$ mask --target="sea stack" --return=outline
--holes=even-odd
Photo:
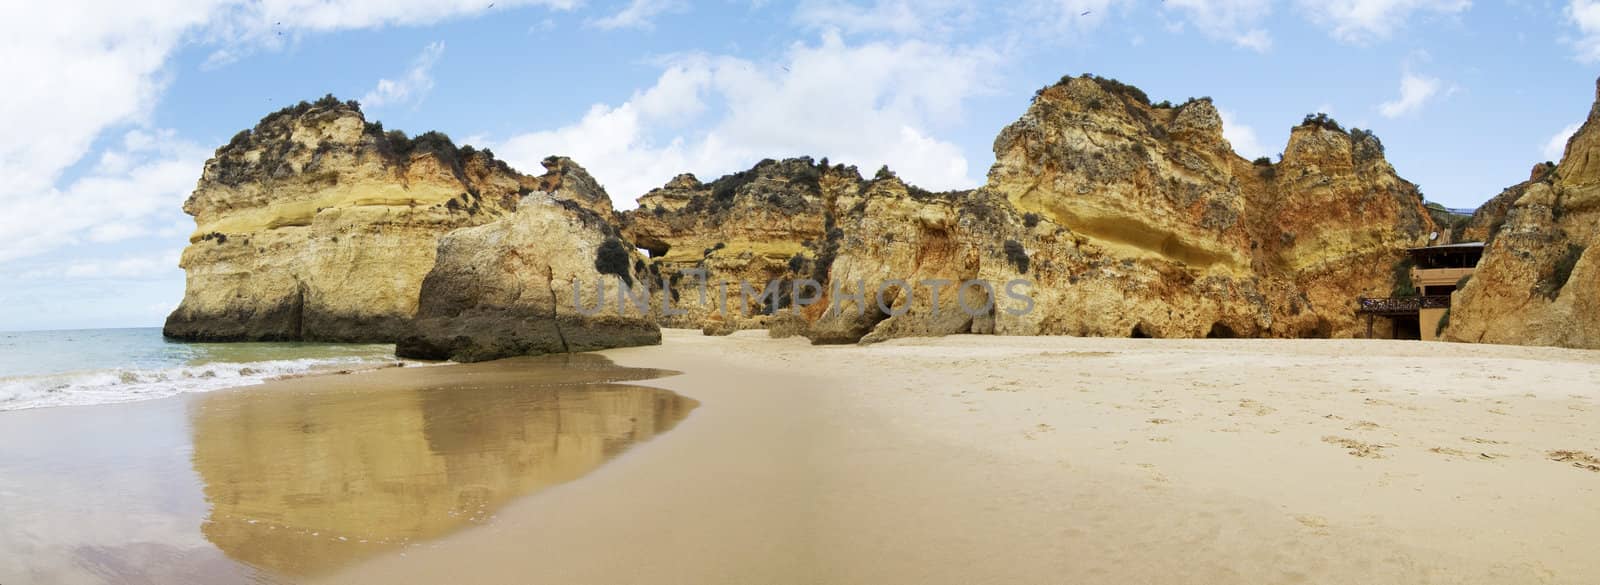
[[[356,103],[328,98],[275,111],[216,151],[183,209],[195,218],[197,227],[179,264],[188,273],[184,301],[168,318],[163,332],[170,338],[198,341],[291,341],[393,342],[401,336],[417,309],[422,280],[433,267],[439,240],[450,230],[487,223],[515,211],[522,195],[538,188],[535,179],[521,175],[486,151],[456,146],[444,134],[428,133],[412,138],[367,121]]]

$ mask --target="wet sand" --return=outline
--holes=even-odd
[[[722,339],[670,330],[663,346],[602,352],[622,367],[677,369],[684,374],[636,383],[699,402],[682,425],[615,458],[585,447],[578,477],[523,486],[493,450],[453,458],[445,440],[384,455],[390,437],[428,436],[426,419],[357,433],[307,430],[317,439],[297,438],[284,421],[306,418],[262,389],[200,397],[176,418],[195,417],[201,399],[225,400],[208,422],[175,434],[146,423],[177,402],[44,411],[19,417],[32,429],[0,428],[0,443],[41,439],[69,424],[78,432],[135,433],[150,456],[125,464],[134,478],[187,474],[193,494],[107,502],[132,518],[96,537],[102,552],[73,554],[121,567],[177,559],[210,578],[255,565],[248,577],[312,583],[764,583],[1600,583],[1600,466],[1590,463],[1600,452],[1600,352],[1368,341],[1143,340],[970,337],[897,341],[869,347],[811,347],[802,340],[768,340],[759,331]],[[378,483],[293,476],[308,452],[340,462],[321,469],[405,470],[389,488],[400,495],[444,468],[474,470],[436,499],[392,495],[391,514],[263,493],[370,493]],[[310,548],[273,544],[235,521],[268,516],[301,525],[317,519],[406,542],[370,551],[336,540]],[[443,509],[471,511],[486,501],[489,516],[435,530],[416,518]],[[460,391],[429,406],[468,422],[492,414],[451,405],[468,394]],[[84,506],[81,516],[53,517],[67,534],[98,533],[78,520],[99,518]],[[196,438],[190,471],[159,454],[182,448],[190,431]],[[438,387],[469,390],[454,367],[438,367]],[[12,489],[51,479],[0,477],[9,515]],[[143,552],[112,548],[134,540],[174,549]],[[0,447],[0,463],[30,448],[21,444]],[[488,436],[516,437],[516,425],[494,425]],[[510,485],[485,497],[461,486]],[[0,556],[0,584],[15,566],[10,554]],[[342,377],[351,380],[422,372],[386,371]],[[118,540],[153,517],[167,523]],[[464,421],[443,436],[476,436]],[[353,404],[327,422],[361,417]],[[58,445],[56,456],[93,457]],[[323,379],[296,380],[314,393]],[[60,496],[83,504],[88,491]],[[259,400],[263,414],[244,415]]]
[[[488,364],[399,369],[295,378],[254,387],[133,404],[2,412],[0,423],[0,583],[295,583],[494,522],[505,503],[577,478],[677,424],[697,406],[694,401],[663,390],[619,383],[674,374],[668,371],[620,368],[595,355],[510,360]]]

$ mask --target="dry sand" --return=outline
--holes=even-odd
[[[142,404],[0,413],[0,456],[31,473],[0,478],[0,519],[21,517],[25,524],[0,527],[0,578],[57,554],[74,568],[18,583],[89,582],[223,583],[235,580],[343,584],[594,584],[1365,583],[1600,584],[1600,352],[1408,342],[1273,340],[1140,340],[966,336],[897,341],[871,346],[815,347],[750,331],[722,339],[669,330],[664,345],[602,352],[620,365],[683,372],[617,389],[601,402],[584,392],[527,397],[483,387],[515,383],[516,363],[400,370],[286,381],[260,387]],[[262,537],[261,519],[349,528],[352,540]],[[384,533],[412,536],[364,548],[352,539]],[[482,509],[469,522],[441,513]],[[241,572],[240,559],[275,570]],[[78,538],[76,548],[39,544]],[[375,489],[391,501],[368,504]]]
[[[961,584],[992,583],[1600,583],[1600,474],[1589,455],[1600,455],[1600,353],[1549,349],[1366,341],[1206,341],[975,337],[897,341],[869,347],[810,347],[800,340],[767,340],[758,332],[717,339],[674,330],[663,346],[603,352],[621,365],[677,369],[685,374],[648,383],[697,399],[702,404],[680,428],[581,479],[510,505],[495,523],[336,573],[327,583],[760,583]]]

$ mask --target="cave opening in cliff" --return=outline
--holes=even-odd
[[[638,242],[637,247],[645,253],[650,258],[660,258],[665,256],[671,248],[669,244],[659,241],[653,241],[649,242]]]
[[[1130,338],[1139,339],[1146,339],[1155,338],[1146,329],[1144,323],[1135,325],[1130,334]]]
[[[1236,333],[1232,328],[1221,322],[1216,322],[1211,328],[1205,336],[1209,339],[1232,339],[1237,337]]]

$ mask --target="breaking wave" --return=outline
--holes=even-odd
[[[257,384],[278,378],[355,368],[367,368],[395,362],[393,355],[367,355],[319,358],[287,359],[240,363],[220,362],[159,368],[117,368],[91,371],[0,377],[0,411],[62,406],[78,406],[150,400],[184,394]]]

